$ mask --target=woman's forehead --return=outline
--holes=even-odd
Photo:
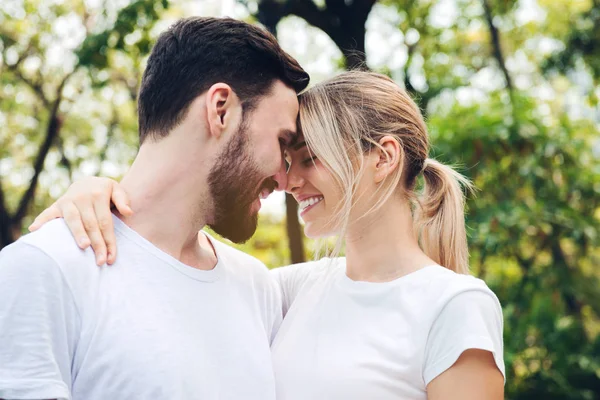
[[[307,144],[303,135],[299,134],[295,143],[287,149],[287,152],[292,153],[298,152],[302,150],[307,147]]]

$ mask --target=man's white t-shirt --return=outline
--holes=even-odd
[[[435,265],[423,268],[393,281],[382,283],[358,282],[346,277],[345,258],[316,261],[273,270],[281,284],[285,318],[273,343],[272,349],[278,400],[365,400],[427,399],[426,386],[437,376],[452,366],[466,349],[482,349],[492,352],[498,368],[504,376],[502,310],[496,297],[483,281],[470,276],[460,275],[440,266]]]
[[[275,400],[275,386],[269,346],[281,322],[281,297],[276,281],[263,264],[252,257],[212,239],[218,260],[216,267],[209,271],[199,270],[183,264],[157,248],[114,217],[119,254],[113,266],[96,267],[92,250],[81,251],[75,244],[63,220],[49,222],[41,230],[23,237],[0,253],[0,398],[14,399],[153,400],[238,399]]]

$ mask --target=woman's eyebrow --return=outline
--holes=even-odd
[[[293,150],[296,151],[300,149],[305,146],[306,146],[306,142],[305,141],[301,141],[301,142],[294,144],[292,147]]]

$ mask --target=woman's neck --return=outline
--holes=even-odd
[[[414,234],[412,213],[408,202],[395,198],[390,198],[380,209],[354,223],[349,227],[346,237],[346,272],[349,278],[359,281],[386,282],[400,277],[429,265],[436,264],[421,249]]]

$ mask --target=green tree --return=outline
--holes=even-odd
[[[507,371],[507,399],[597,399],[600,392],[600,294],[597,289],[600,283],[597,265],[599,260],[600,170],[591,150],[590,143],[597,131],[589,121],[571,121],[563,115],[548,121],[540,115],[530,98],[517,96],[518,136],[511,136],[506,122],[507,114],[502,112],[504,93],[494,93],[488,101],[467,105],[456,102],[445,112],[437,112],[429,121],[439,157],[468,166],[465,171],[479,189],[478,195],[469,202],[468,224],[471,229],[471,265],[476,274],[486,280],[504,304],[505,328],[505,352]]]
[[[96,10],[92,15],[81,0],[47,5],[39,2],[28,0],[21,7],[0,9],[0,48],[2,52],[2,84],[3,94],[0,100],[0,109],[5,120],[1,142],[3,160],[7,159],[26,179],[0,179],[0,247],[10,244],[19,235],[35,201],[40,205],[46,204],[47,193],[37,196],[40,180],[51,157],[55,159],[54,166],[67,171],[69,180],[81,163],[90,157],[89,150],[93,150],[100,163],[104,160],[114,132],[127,126],[119,115],[128,113],[131,121],[132,104],[136,97],[138,80],[131,71],[139,72],[141,59],[150,49],[149,31],[168,3],[164,1],[160,4],[150,0],[137,0],[121,10]],[[108,130],[104,145],[98,148],[92,135],[89,115],[82,115],[76,104],[84,98],[98,100],[99,89],[111,84],[113,92],[124,84],[130,94],[129,106],[119,112],[116,105],[109,106]],[[80,28],[75,32],[61,32],[61,23]],[[68,35],[82,36],[78,43],[65,47],[64,42],[72,42]],[[124,59],[133,65],[126,75],[121,72]],[[71,157],[68,153],[77,153],[73,147],[79,147],[80,156]],[[106,119],[101,110],[93,112],[101,119]],[[64,58],[55,53],[65,51]],[[88,150],[80,150],[83,144]],[[32,209],[39,211],[39,206]]]

